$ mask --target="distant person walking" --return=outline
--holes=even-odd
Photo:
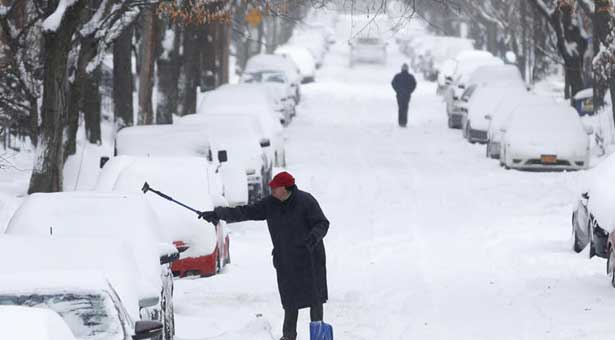
[[[322,211],[317,201],[312,195],[297,188],[294,177],[285,171],[275,176],[269,184],[272,194],[253,204],[231,208],[225,207],[217,207],[212,211],[205,211],[199,217],[213,223],[221,219],[231,223],[252,220],[266,220],[273,245],[272,258],[277,274],[277,281],[282,304],[285,312],[283,327],[283,337],[279,340],[297,340],[297,323],[299,309],[310,307],[310,317],[312,322],[323,321],[323,304],[328,300],[328,292],[326,276],[326,260],[323,240],[329,228],[329,222]]]
[[[395,91],[398,105],[398,122],[400,127],[406,127],[408,119],[408,109],[411,96],[415,89],[417,84],[413,75],[409,73],[408,66],[405,62],[403,63],[401,72],[395,75],[391,83],[392,86]]]

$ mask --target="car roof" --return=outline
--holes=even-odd
[[[59,314],[52,310],[44,308],[5,305],[0,307],[0,329],[2,330],[3,338],[14,340],[76,340],[70,329]]]
[[[91,271],[69,271],[71,270],[57,271],[50,270],[46,271],[26,271],[8,274],[0,274],[0,295],[17,294],[30,294],[34,293],[41,294],[79,292],[89,292],[89,293],[106,291],[110,291],[110,286],[105,276],[102,272],[93,270]]]
[[[149,156],[196,156],[207,157],[211,146],[209,138],[205,131],[200,131],[188,126],[182,126],[174,124],[170,125],[158,125],[136,126],[121,129],[116,136],[115,145],[118,155]]]

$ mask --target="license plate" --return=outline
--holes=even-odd
[[[541,158],[542,163],[545,164],[555,164],[557,161],[557,156],[553,155],[542,155]]]

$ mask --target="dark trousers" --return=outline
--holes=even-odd
[[[404,127],[407,125],[408,117],[408,110],[409,106],[410,96],[403,96],[397,95],[398,111],[398,120],[399,126]]]
[[[296,330],[299,310],[296,309],[292,310],[285,309],[284,321],[283,326],[283,336],[288,338],[292,340],[296,339],[297,334]],[[319,304],[310,307],[310,317],[312,322],[317,321],[323,321],[324,313],[323,304]]]

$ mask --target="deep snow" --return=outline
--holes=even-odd
[[[334,325],[337,340],[417,339],[607,339],[611,334],[609,317],[615,312],[615,295],[605,275],[603,259],[587,260],[587,254],[574,254],[570,247],[570,216],[588,172],[560,173],[539,173],[507,171],[485,157],[484,146],[467,144],[458,131],[447,129],[445,109],[433,83],[421,81],[411,103],[408,129],[396,127],[396,102],[389,82],[405,59],[391,43],[387,66],[361,65],[348,69],[349,18],[342,17],[337,28],[337,44],[333,46],[313,84],[303,87],[304,100],[299,107],[296,120],[288,127],[288,170],[295,175],[299,187],[315,195],[332,224],[326,239],[330,301],[325,307],[325,319]],[[175,284],[177,336],[182,339],[240,339],[248,328],[254,339],[266,338],[268,324],[275,340],[281,336],[282,313],[271,261],[271,244],[265,223],[252,222],[230,225],[232,263],[223,274],[208,279],[180,280]],[[308,340],[308,311],[301,311],[298,339]]]

